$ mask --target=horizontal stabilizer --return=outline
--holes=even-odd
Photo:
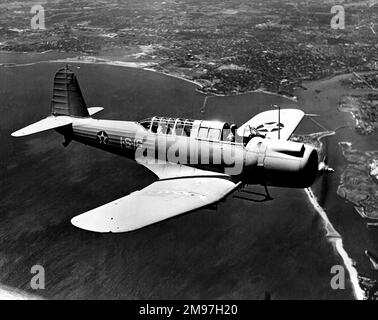
[[[67,125],[72,124],[72,119],[71,117],[63,116],[50,116],[46,118],[28,126],[15,132],[11,134],[13,137],[17,137],[26,136],[56,128],[62,127]]]
[[[117,233],[131,231],[168,219],[181,214],[213,204],[223,199],[237,188],[241,184],[236,184],[229,180],[216,177],[196,177],[194,178],[164,180],[158,181],[141,190],[92,210],[75,217],[71,221],[72,224],[79,228],[90,231],[103,233],[110,232]]]
[[[89,109],[88,107],[88,112],[90,116],[91,116],[100,112],[105,109],[101,107],[90,107]]]

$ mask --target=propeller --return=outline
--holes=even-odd
[[[329,159],[329,143],[328,139],[326,139],[322,141],[322,147],[321,154],[320,154],[323,159],[324,160],[319,163],[319,178],[318,176],[319,182],[319,192],[318,201],[320,205],[324,208],[325,205],[327,201],[329,194],[329,178],[330,180],[329,174],[334,172],[335,171],[331,168],[330,168],[328,163]]]
[[[323,208],[326,203],[329,193],[329,183],[330,179],[329,175],[335,171],[329,165],[329,139],[325,136],[321,141],[321,150],[319,150],[319,158],[323,160],[319,162],[318,169],[318,176],[317,180],[316,189],[319,189],[317,193],[318,201]],[[313,118],[318,117],[318,115],[311,115],[307,114],[308,118],[317,126],[326,132],[330,131],[324,126]]]

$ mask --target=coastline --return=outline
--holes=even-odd
[[[343,245],[343,239],[339,232],[335,228],[330,221],[328,216],[326,212],[323,207],[319,204],[318,200],[310,186],[310,188],[303,189],[304,190],[310,202],[314,208],[321,218],[324,228],[326,232],[326,237],[328,241],[332,244],[335,250],[342,259],[345,266],[348,272],[351,283],[354,290],[354,295],[357,300],[363,300],[367,299],[365,293],[361,287],[359,283],[358,272],[354,265],[353,260],[349,256]],[[312,140],[316,140],[314,147],[317,147],[316,142],[319,144],[318,149],[319,155],[322,155],[322,152],[324,144],[322,141],[323,138],[337,134],[335,131],[326,131],[324,132],[313,133],[305,136],[310,138]]]
[[[259,88],[259,89],[242,92],[238,92],[230,94],[214,93],[207,93],[200,90],[204,86],[199,82],[191,79],[183,75],[167,72],[157,70],[152,67],[157,64],[154,62],[142,62],[130,61],[130,59],[120,60],[113,60],[111,55],[109,56],[100,55],[96,56],[90,55],[80,55],[80,52],[76,52],[72,53],[64,51],[48,50],[41,52],[17,52],[0,50],[0,54],[18,55],[29,54],[40,56],[48,54],[58,54],[72,56],[68,58],[63,59],[43,60],[25,64],[15,64],[12,66],[28,66],[37,63],[45,63],[52,62],[94,64],[99,64],[124,67],[140,69],[166,75],[172,77],[188,82],[195,85],[199,88],[198,92],[207,96],[222,97],[246,95],[253,93],[262,93],[280,97],[292,102],[298,103],[298,95],[291,96]],[[320,82],[332,80],[338,80],[352,75],[356,73],[348,70],[342,70],[330,75],[324,76],[324,77],[311,80],[302,80],[302,87],[309,83]],[[360,75],[364,75],[378,72],[378,70],[371,70],[369,71],[361,71],[357,73]],[[371,90],[373,92],[377,92],[372,90]]]
[[[22,64],[13,63],[9,66],[6,64],[0,64],[0,66],[9,67],[28,66],[40,63],[68,63],[91,64],[96,64],[134,68],[154,72],[178,79],[188,82],[198,87],[197,92],[208,97],[218,97],[239,96],[257,93],[262,93],[279,97],[286,99],[289,101],[297,103],[298,101],[296,96],[291,97],[286,95],[275,92],[259,89],[243,92],[238,92],[234,94],[207,93],[201,90],[203,86],[200,82],[190,79],[182,75],[161,71],[152,68],[157,64],[152,62],[143,62],[127,61],[113,60],[105,58],[92,56],[79,56],[72,58],[45,60]],[[52,53],[62,54],[66,52],[58,52],[51,50],[43,52],[39,52],[36,54],[40,55]],[[4,51],[0,51],[0,53],[8,54],[12,54],[12,52]],[[22,54],[21,52],[17,52],[17,54]],[[28,55],[28,52],[24,53]]]
[[[198,87],[197,92],[198,92],[208,97],[221,97],[236,96],[247,95],[253,93],[262,93],[279,97],[284,98],[290,101],[294,102],[298,102],[297,97],[292,97],[274,92],[269,91],[262,89],[258,89],[250,91],[243,92],[239,92],[231,95],[227,94],[212,93],[208,94],[200,90],[204,87],[201,83],[190,79],[182,75],[156,70],[151,67],[157,64],[148,62],[136,62],[120,61],[94,57],[78,56],[78,58],[70,59],[72,58],[53,60],[49,62],[60,62],[79,63],[98,64],[116,66],[132,68],[141,69],[148,71],[154,72],[178,79],[185,81],[189,83],[193,84]],[[85,59],[82,58],[85,57]]]
[[[342,97],[345,95],[370,93],[370,90],[352,89],[347,87],[343,84],[342,80],[354,75],[352,73],[338,74],[332,77],[323,80],[307,81],[304,85],[307,90],[297,92],[301,105],[307,113],[317,107],[317,112],[322,118],[322,123],[325,127],[330,128],[337,133],[333,136],[327,138],[327,143],[335,149],[329,154],[328,161],[331,166],[335,169],[334,175],[325,179],[324,184],[327,190],[331,190],[331,196],[325,198],[323,206],[327,216],[342,233],[343,245],[354,262],[355,268],[358,272],[359,286],[364,288],[366,300],[375,296],[366,291],[361,279],[365,277],[373,282],[377,280],[377,274],[372,271],[370,262],[366,258],[364,253],[367,248],[373,252],[377,252],[376,237],[373,228],[367,229],[366,220],[361,218],[361,215],[355,210],[355,206],[351,202],[347,202],[336,193],[340,184],[340,177],[346,166],[348,164],[339,147],[339,141],[346,141],[358,145],[358,149],[362,151],[369,151],[374,149],[374,135],[368,136],[361,136],[355,129],[353,116],[352,118],[348,112],[341,112],[338,107]],[[322,183],[311,188],[317,193],[322,190]]]
[[[199,90],[198,92],[204,94],[209,97],[224,97],[237,96],[241,96],[256,93],[262,93],[279,97],[289,100],[289,101],[297,103],[298,101],[296,96],[290,97],[286,95],[281,94],[274,92],[269,91],[262,89],[257,89],[255,90],[247,91],[243,92],[239,92],[234,94],[227,94],[211,93],[207,95],[206,92],[204,92]],[[177,77],[183,80],[188,80],[188,79],[179,76]],[[203,86],[199,83],[197,83],[199,86]],[[194,80],[193,82],[196,83]]]
[[[354,290],[354,295],[357,300],[364,300],[367,298],[364,292],[359,283],[358,273],[356,268],[353,266],[353,262],[344,248],[343,244],[343,240],[341,236],[334,227],[330,221],[326,213],[319,203],[311,188],[307,188],[309,189],[304,189],[307,196],[314,208],[319,214],[323,222],[324,229],[327,233],[326,236],[328,240],[333,246],[336,251],[342,259],[345,266],[348,272],[351,283]]]

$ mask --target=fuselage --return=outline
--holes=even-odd
[[[134,160],[143,159],[155,164],[169,162],[227,175],[246,184],[262,184],[274,186],[302,188],[310,186],[315,179],[318,171],[318,159],[316,150],[310,146],[304,144],[281,140],[267,139],[260,137],[254,137],[247,142],[243,141],[233,143],[221,138],[222,134],[218,138],[214,135],[210,138],[211,124],[208,125],[209,136],[201,136],[200,132],[203,127],[191,124],[192,128],[190,134],[180,133],[175,129],[168,132],[157,132],[153,129],[153,125],[147,127],[138,122],[105,120],[99,120],[91,118],[77,118],[71,126],[57,131],[65,136],[67,142],[72,140]]]

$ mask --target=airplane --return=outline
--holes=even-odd
[[[263,185],[267,195],[267,201],[271,199],[267,186],[294,188],[306,188],[312,185],[319,173],[318,152],[314,147],[303,143],[288,141],[305,115],[302,110],[293,109],[269,110],[256,115],[236,130],[227,122],[164,117],[156,116],[139,121],[122,121],[95,119],[91,117],[104,109],[99,107],[87,107],[76,76],[68,65],[57,71],[54,78],[50,116],[11,134],[15,137],[27,136],[53,129],[64,137],[63,145],[66,147],[73,141],[97,148],[133,160],[149,169],[157,176],[158,180],[143,189],[72,218],[71,222],[74,226],[89,231],[103,233],[117,233],[133,231],[167,219],[224,201],[229,195],[249,185]]]

